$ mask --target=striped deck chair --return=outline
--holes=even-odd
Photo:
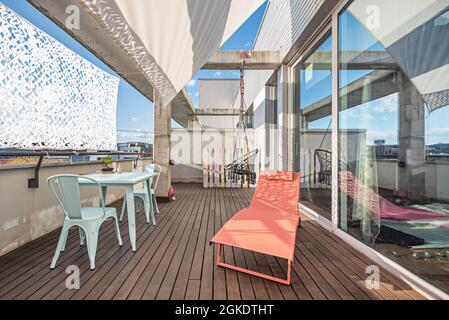
[[[249,208],[242,210],[233,216],[214,237],[210,242],[218,244],[217,265],[223,267],[284,284],[290,285],[291,279],[291,268],[294,258],[297,230],[300,225],[300,218],[298,210],[299,204],[300,180],[300,174],[286,171],[270,171],[261,174],[253,199]],[[222,246],[230,246],[277,257],[288,260],[287,279],[283,279],[228,264],[222,261]]]

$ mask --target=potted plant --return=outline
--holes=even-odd
[[[108,156],[103,158],[102,157],[101,161],[103,165],[103,168],[100,170],[104,173],[112,173],[114,170],[114,168],[110,167],[110,164],[112,164],[113,160],[111,156]]]

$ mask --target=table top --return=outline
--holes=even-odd
[[[151,173],[153,174],[148,173],[130,172],[123,172],[125,173],[103,174],[98,173],[85,175],[85,177],[92,179],[96,181],[101,184],[116,185],[135,185],[155,177],[159,174],[157,173]],[[81,178],[79,180],[79,184],[93,184],[94,182],[90,180]]]

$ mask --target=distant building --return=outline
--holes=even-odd
[[[380,160],[385,159],[396,159],[398,158],[398,154],[399,146],[397,145],[386,145],[386,141],[383,139],[379,139],[381,140],[376,140],[375,139],[373,148],[376,159]]]
[[[122,152],[133,153],[142,153],[144,154],[140,156],[142,157],[153,157],[153,145],[148,143],[136,142],[129,142],[125,143],[119,143],[117,146],[117,150]],[[131,159],[136,158],[139,156],[128,155],[124,155],[126,156],[120,156],[120,159]]]
[[[438,144],[430,145],[426,147],[428,156],[429,155],[449,155],[449,144],[439,143],[441,144]]]

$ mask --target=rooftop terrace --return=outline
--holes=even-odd
[[[199,184],[176,184],[177,200],[169,203],[161,204],[157,228],[147,224],[141,210],[137,217],[137,233],[139,250],[135,253],[131,252],[126,221],[121,224],[124,247],[117,247],[112,224],[105,223],[101,230],[97,258],[97,269],[90,271],[85,247],[79,247],[78,234],[74,230],[69,237],[66,250],[62,253],[56,269],[52,271],[48,268],[61,230],[56,230],[0,258],[0,299],[148,299],[184,299],[188,300],[205,299],[234,300],[245,299],[282,300],[339,299],[425,299],[402,281],[385,270],[381,270],[381,284],[379,290],[369,290],[365,284],[367,266],[373,264],[370,260],[327,231],[310,218],[303,216],[303,222],[298,234],[291,286],[286,286],[215,266],[215,248],[209,244],[209,240],[234,213],[249,204],[252,194],[251,189],[204,189]],[[227,247],[224,252],[225,259],[232,263],[282,277],[286,266],[278,259]],[[81,274],[81,290],[66,290],[66,268],[71,265],[79,266]],[[114,204],[117,208],[121,208],[121,200]]]

